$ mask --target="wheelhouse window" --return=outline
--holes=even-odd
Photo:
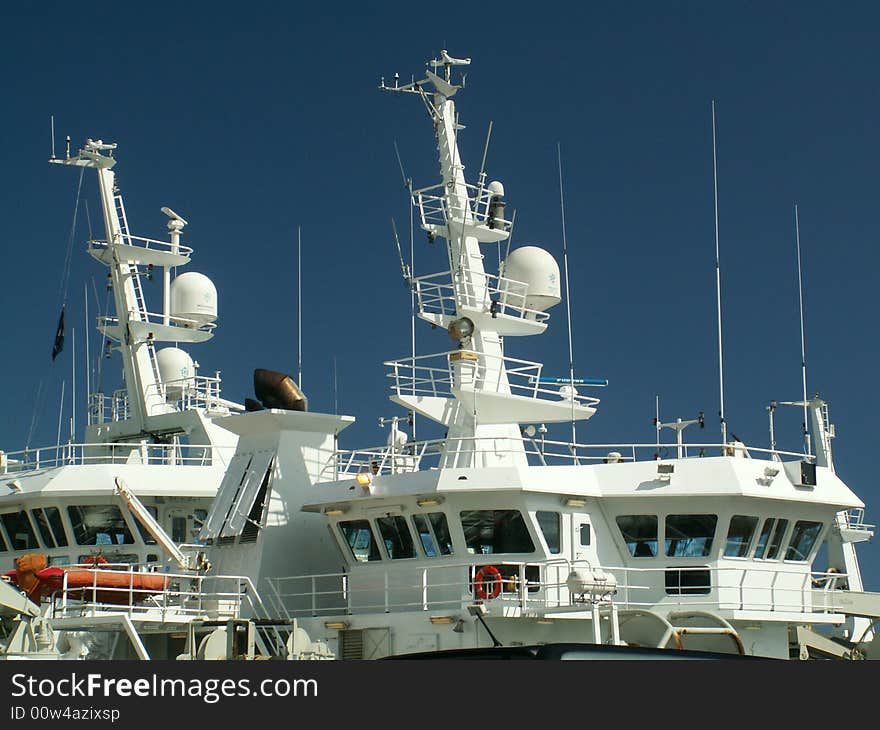
[[[653,557],[657,556],[658,532],[658,518],[653,515],[625,515],[616,517],[616,521],[631,556],[636,557]]]
[[[480,510],[478,511],[461,511],[460,516],[469,554],[532,553],[536,549],[520,510]]]
[[[536,514],[538,524],[551,554],[559,554],[561,551],[561,518],[559,512],[541,511],[537,511]]]
[[[39,545],[35,534],[26,512],[20,511],[20,512],[8,513],[2,514],[2,521],[11,542],[12,551],[37,549]]]
[[[667,557],[704,557],[710,554],[712,548],[717,522],[717,515],[699,514],[690,515],[667,515],[665,522],[665,553]]]
[[[30,510],[45,545],[48,548],[64,547],[68,545],[68,541],[66,536],[59,509],[55,507],[46,507],[46,508]]]
[[[392,559],[399,559],[416,558],[416,553],[412,537],[404,517],[400,515],[395,515],[378,518],[376,524],[383,541],[388,556]]]
[[[795,523],[790,542],[785,555],[785,560],[806,561],[810,555],[823,526],[821,522],[805,521],[799,521]]]
[[[754,555],[755,559],[762,559],[771,560],[777,558],[781,547],[783,538],[787,529],[789,521],[787,519],[767,518],[764,523],[757,544]]]
[[[413,515],[413,522],[426,557],[436,557],[440,555],[449,555],[453,554],[452,542],[445,513],[440,512]]]
[[[73,527],[74,537],[78,545],[111,545],[134,544],[134,539],[122,514],[116,505],[87,505],[85,506],[71,506],[66,508]]]
[[[345,541],[348,545],[355,560],[362,562],[379,561],[381,557],[368,520],[352,520],[338,523],[340,530]]]
[[[731,518],[728,531],[724,554],[725,557],[747,557],[750,544],[757,527],[758,521],[758,517],[736,515]]]

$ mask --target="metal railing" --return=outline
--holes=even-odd
[[[164,621],[198,618],[224,619],[238,618],[245,614],[261,618],[269,617],[266,609],[250,578],[246,576],[207,575],[192,573],[170,573],[145,571],[131,564],[108,564],[97,566],[93,564],[65,566],[59,589],[49,597],[51,602],[50,617],[56,618],[92,616],[123,613],[133,617],[138,616]],[[143,585],[146,579],[152,580],[153,587]]]
[[[511,222],[499,217],[491,217],[490,210],[493,197],[489,188],[468,184],[463,185],[467,193],[466,203],[456,206],[450,206],[447,201],[445,184],[441,183],[413,191],[413,203],[419,211],[422,228],[441,227],[469,222],[473,225],[490,227],[506,232],[510,232]]]
[[[354,450],[336,450],[332,461],[325,466],[321,479],[337,479],[362,473],[385,474],[405,473],[439,467],[443,456],[448,452],[471,451],[478,453],[488,450],[492,454],[525,454],[530,464],[543,466],[656,461],[664,459],[677,459],[677,444],[643,444],[583,444],[523,436],[519,438],[496,438],[489,440],[474,437],[437,439],[413,442],[395,446],[383,446]],[[683,444],[682,458],[700,458],[734,454],[739,457],[778,462],[783,457],[810,459],[799,452],[791,452],[753,447],[732,446],[715,443]]]
[[[465,307],[482,312],[504,315],[541,322],[548,321],[550,314],[527,307],[528,284],[503,277],[484,273],[479,273],[466,269],[459,275],[447,271],[419,277],[413,279],[419,310],[422,314],[437,314],[451,317],[456,315],[459,301]]]
[[[168,319],[170,327],[177,328],[183,331],[192,330],[203,332],[211,332],[217,327],[216,322],[207,322],[179,316],[171,315]],[[131,322],[143,325],[151,325],[156,327],[165,326],[165,315],[161,313],[131,310],[129,314]],[[112,339],[120,339],[112,334],[112,329],[120,326],[118,317],[107,315],[97,317],[98,328]],[[180,340],[185,342],[185,336],[181,333]],[[146,341],[152,341],[149,337]]]
[[[542,363],[507,357],[495,356],[462,349],[446,352],[388,361],[383,364],[390,369],[386,376],[392,380],[391,390],[400,395],[414,395],[451,397],[453,387],[467,390],[502,393],[535,399],[574,400],[577,404],[592,406],[601,402],[598,398],[572,394],[566,385],[555,387],[541,381]]]
[[[602,582],[601,576],[587,594],[571,594],[566,580],[573,569],[595,571],[588,562],[557,559],[537,563],[509,561],[481,555],[481,563],[493,565],[504,573],[498,596],[484,600],[491,612],[506,615],[541,615],[548,612],[585,610],[590,604],[612,602],[620,609],[649,610],[653,608],[726,611],[753,611],[771,614],[789,613],[825,615],[836,612],[823,601],[813,602],[813,593],[820,584],[824,590],[834,590],[845,585],[845,574],[810,572],[807,567],[778,569],[738,567],[672,566],[653,568],[601,567],[601,572],[615,580]],[[431,566],[380,565],[356,567],[352,573],[329,573],[268,579],[267,601],[285,617],[446,610],[463,610],[475,601],[474,581],[481,564],[446,562]],[[529,579],[530,569],[539,569],[538,581]]]
[[[107,464],[137,464],[150,465],[209,466],[213,464],[227,465],[236,447],[184,444],[108,443],[71,443],[5,453],[0,461],[0,474],[9,474],[72,465]]]
[[[169,241],[164,241],[137,236],[124,233],[119,233],[116,238],[116,242],[121,245],[127,245],[133,248],[138,248],[166,253],[172,253],[190,257],[193,251],[192,247],[177,243],[176,249]],[[107,240],[92,239],[87,242],[89,252],[97,251],[108,248]]]

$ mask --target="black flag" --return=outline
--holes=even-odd
[[[65,335],[65,310],[63,305],[62,308],[52,349],[52,360],[54,361],[63,348]]]

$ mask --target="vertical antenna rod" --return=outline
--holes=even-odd
[[[802,390],[804,415],[803,430],[806,453],[811,454],[811,438],[809,430],[809,423],[807,399],[807,375],[805,353],[805,338],[803,292],[800,237],[799,232],[799,216],[798,207],[796,203],[794,207],[795,215],[797,256],[799,299],[799,304],[802,368]]]
[[[558,141],[557,148],[560,202],[562,226],[563,251],[566,307],[567,313],[570,386],[574,390],[573,340],[572,333],[571,302],[569,280],[568,250],[566,233],[561,152],[561,145]],[[574,416],[575,399],[572,391],[572,417],[571,421],[572,435],[572,449],[577,442],[576,435],[576,422]]]
[[[303,385],[302,380],[302,289],[301,266],[301,225],[298,225],[297,231],[298,245],[297,256],[298,274],[297,278],[298,298],[298,341],[297,352],[298,374],[297,384],[302,389]]]
[[[84,283],[84,315],[85,355],[85,379],[86,387],[85,391],[86,399],[86,429],[89,425],[90,405],[90,371],[91,367],[89,349],[90,332],[88,310],[88,285]]]
[[[75,328],[71,327],[71,358],[72,378],[71,401],[70,434],[70,443],[75,443],[75,437],[76,401],[76,356],[75,333]]]
[[[50,115],[50,130],[51,152],[51,158],[52,160],[56,159],[55,150],[55,142],[54,119],[54,115]]]
[[[717,155],[716,119],[715,114],[715,99],[711,103],[712,113],[713,161],[715,233],[716,265],[717,324],[718,338],[719,372],[719,391],[720,403],[719,414],[722,438],[722,444],[727,445],[727,429],[724,412],[723,354],[722,341],[721,279],[720,270],[719,216],[718,211]]]

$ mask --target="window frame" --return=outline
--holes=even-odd
[[[822,543],[822,538],[825,532],[826,526],[825,522],[818,520],[801,519],[803,520],[795,520],[785,545],[782,561],[792,563],[810,563],[812,557],[817,549]],[[800,523],[819,524],[819,530],[816,535],[810,548],[804,558],[799,559],[787,557],[791,549],[797,527]]]
[[[721,555],[722,558],[732,560],[750,560],[754,549],[756,541],[760,533],[760,529],[763,525],[761,517],[756,515],[746,515],[737,513],[731,515],[728,521],[728,528],[724,540],[723,549]],[[730,538],[730,531],[734,518],[745,518],[754,520],[754,525],[745,547],[744,555],[727,555],[727,549]]]
[[[543,509],[545,510],[535,510],[534,517],[543,545],[546,549],[548,555],[554,556],[563,554],[563,542],[562,513],[557,510]],[[557,549],[554,551],[549,541],[547,533],[539,515],[555,515],[556,521],[556,537],[555,535]]]
[[[789,536],[792,526],[792,521],[789,517],[767,516],[761,526],[761,535],[768,523],[772,523],[761,556],[758,556],[758,542],[756,542],[752,557],[755,560],[759,560],[771,562],[782,562],[784,555],[784,549],[787,549]],[[774,553],[772,556],[767,556],[774,544],[774,538],[777,534],[781,522],[784,526]]]
[[[633,559],[644,560],[660,558],[660,550],[663,543],[660,532],[660,526],[665,523],[661,521],[660,515],[655,513],[649,514],[638,514],[628,513],[613,516],[618,538],[622,541],[624,556]],[[651,518],[655,521],[654,553],[651,555],[636,555],[639,544],[647,544],[652,541],[643,539],[642,543],[634,543],[633,549],[631,550],[625,534],[619,522],[623,518]]]
[[[458,512],[457,527],[461,530],[464,540],[466,555],[476,557],[514,555],[525,555],[534,556],[537,552],[537,544],[540,544],[540,538],[533,533],[534,526],[529,518],[529,512],[516,507],[484,507],[480,509],[460,509]],[[531,545],[531,549],[521,551],[477,552],[475,547],[472,552],[464,522],[464,515],[476,513],[516,513],[522,525],[524,533]],[[493,548],[495,539],[495,532],[493,526]]]
[[[373,518],[371,521],[375,530],[374,534],[378,534],[380,539],[379,543],[384,554],[384,558],[392,561],[409,560],[417,559],[420,557],[416,545],[419,540],[416,540],[412,530],[404,515],[397,513],[391,513]],[[409,537],[412,554],[408,556],[392,556],[386,544],[386,538],[380,526],[380,520],[394,520],[398,525],[402,524],[404,529]]]
[[[455,556],[455,545],[449,525],[449,516],[442,510],[436,510],[432,512],[414,512],[411,516],[411,526],[416,537],[416,543],[420,554],[427,559],[446,558]],[[441,515],[446,525],[446,530],[449,537],[450,548],[448,553],[444,551],[441,545],[441,541],[437,535],[433,520],[431,519],[432,515]],[[424,521],[436,551],[434,555],[428,555],[422,539],[422,531],[418,526],[416,520],[418,518]]]
[[[137,527],[133,529],[123,510],[117,504],[107,503],[88,503],[84,504],[69,504],[65,506],[64,515],[70,523],[72,541],[70,547],[90,547],[105,548],[112,547],[116,548],[128,545],[140,545],[138,539],[140,535]],[[82,510],[91,508],[116,509],[131,541],[103,543],[97,543],[97,532],[95,536],[96,542],[92,543],[80,543],[76,524],[70,510]]]
[[[28,509],[23,509],[6,511],[0,513],[0,523],[2,523],[3,528],[9,541],[8,544],[10,552],[25,552],[30,550],[39,549],[43,547],[41,536],[32,519]],[[10,515],[18,515],[23,514],[27,523],[30,528],[30,533],[35,544],[33,547],[17,548],[15,541],[8,529],[5,518]]]
[[[353,519],[339,520],[336,524],[337,528],[336,532],[347,550],[347,559],[355,565],[368,565],[372,563],[381,563],[385,559],[380,548],[380,542],[377,538],[371,520],[364,517],[358,517]],[[372,544],[374,546],[377,559],[372,559],[368,556],[366,560],[362,560],[358,558],[354,551],[354,547],[349,541],[344,530],[343,525],[354,522],[365,523],[367,528],[370,533]],[[374,552],[370,549],[370,556]]]

